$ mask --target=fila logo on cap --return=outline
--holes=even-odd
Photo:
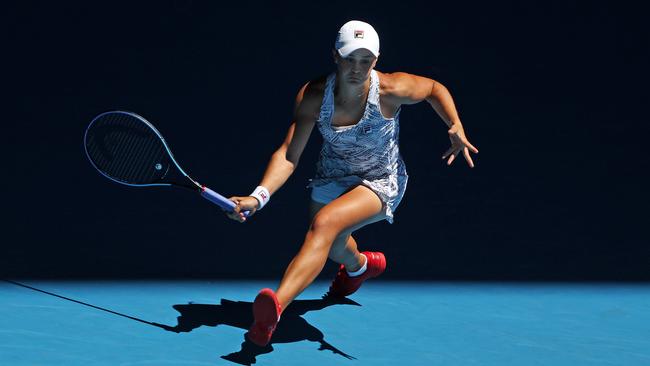
[[[357,39],[363,39],[364,37],[364,31],[362,30],[355,30],[354,33],[354,38]]]

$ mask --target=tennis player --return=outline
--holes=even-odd
[[[283,310],[320,274],[328,257],[341,266],[329,289],[330,296],[346,296],[355,292],[366,280],[380,275],[386,269],[386,260],[382,252],[359,252],[356,241],[350,234],[369,224],[383,220],[393,223],[394,214],[405,192],[408,176],[398,147],[399,117],[401,106],[427,101],[447,125],[451,146],[442,156],[450,165],[461,153],[471,168],[475,166],[469,152],[479,152],[467,139],[450,93],[441,83],[428,78],[401,72],[385,73],[374,70],[379,54],[379,37],[372,25],[359,21],[349,21],[340,28],[333,52],[336,71],[324,77],[307,82],[297,94],[293,119],[283,144],[273,153],[260,185],[248,196],[235,196],[228,198],[237,204],[235,211],[227,216],[242,223],[247,219],[240,212],[250,210],[253,215],[267,204],[270,198],[287,180],[295,170],[312,131],[316,125],[324,140],[317,165],[316,174],[307,187],[312,188],[310,208],[310,226],[300,250],[290,263],[276,291],[266,288],[260,291],[253,304],[254,322],[246,335],[253,343],[263,346],[269,342]]]

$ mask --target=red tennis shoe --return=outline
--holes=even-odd
[[[279,321],[282,310],[275,294],[272,289],[266,288],[260,291],[253,304],[253,308],[254,322],[247,333],[247,336],[249,340],[259,346],[266,346],[269,342],[276,327]]]
[[[350,277],[342,264],[337,274],[329,289],[329,295],[339,297],[345,297],[357,291],[361,286],[364,281],[370,278],[376,277],[383,273],[386,267],[386,260],[384,254],[380,252],[361,252],[367,257],[367,267],[365,272],[358,276]]]

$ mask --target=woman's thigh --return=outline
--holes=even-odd
[[[311,227],[317,214],[323,213],[331,217],[336,217],[337,224],[341,230],[337,236],[335,242],[341,242],[345,245],[351,233],[369,224],[386,219],[382,203],[378,196],[367,187],[362,185],[358,185],[349,189],[338,198],[326,204],[312,200],[311,199],[309,211],[310,217],[309,221]]]

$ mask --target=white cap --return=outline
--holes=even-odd
[[[355,50],[362,48],[368,49],[377,58],[379,54],[379,38],[377,33],[371,25],[361,21],[353,20],[344,24],[340,29],[337,36],[335,47],[338,52],[342,57],[346,57]]]

